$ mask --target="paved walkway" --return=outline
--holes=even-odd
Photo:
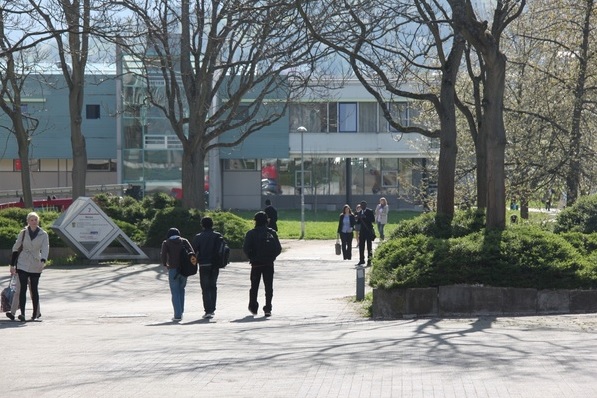
[[[285,250],[276,263],[273,317],[251,316],[247,310],[249,264],[232,262],[221,274],[216,318],[203,321],[198,277],[188,280],[187,310],[181,324],[169,322],[172,315],[166,274],[156,265],[48,268],[40,282],[43,321],[22,323],[0,320],[0,339],[3,344],[0,397],[398,397],[597,397],[597,315],[507,318],[376,320],[363,319],[351,297],[355,295],[355,261],[344,261],[334,254],[333,242],[284,241]],[[3,268],[0,284],[7,286],[7,268]]]

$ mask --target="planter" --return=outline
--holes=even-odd
[[[465,316],[507,316],[574,313],[597,313],[597,290],[571,290],[567,289],[553,290],[540,290],[529,288],[490,287],[467,285],[453,285],[435,288],[383,289],[377,288],[373,289],[373,303],[372,314],[374,318],[434,317]]]

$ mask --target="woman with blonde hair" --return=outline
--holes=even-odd
[[[376,206],[375,213],[375,219],[377,226],[378,231],[381,241],[383,241],[385,237],[384,232],[384,228],[388,221],[388,217],[389,207],[387,201],[385,197],[381,197],[379,200],[379,204]]]
[[[22,230],[18,235],[12,250],[12,257],[10,271],[12,275],[17,274],[20,287],[18,295],[20,314],[17,318],[21,321],[25,321],[25,316],[26,294],[29,287],[33,308],[31,320],[35,320],[41,316],[39,312],[39,293],[38,288],[39,280],[49,254],[49,241],[48,234],[43,229],[39,227],[39,215],[34,212],[30,212],[27,216],[27,227]],[[5,313],[9,318],[14,319],[12,312]]]

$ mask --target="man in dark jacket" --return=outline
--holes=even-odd
[[[199,267],[200,284],[202,291],[203,304],[205,313],[202,318],[207,319],[213,318],[216,309],[217,291],[217,281],[219,274],[219,267],[214,263],[216,250],[216,242],[218,242],[221,235],[213,230],[213,221],[211,217],[205,217],[201,219],[202,232],[193,237],[192,245],[197,257],[197,263]]]
[[[367,266],[370,266],[373,255],[372,252],[372,243],[375,238],[375,234],[373,226],[375,221],[375,216],[373,210],[367,207],[366,201],[361,201],[360,206],[360,210],[356,215],[356,221],[360,224],[359,241],[359,262],[357,266],[365,266],[365,244],[367,248],[368,255],[367,259]]]
[[[264,314],[267,317],[271,316],[273,291],[274,263],[275,259],[281,252],[282,248],[276,232],[267,226],[268,222],[267,214],[263,211],[256,213],[254,217],[255,227],[247,232],[244,240],[243,249],[251,264],[251,275],[250,273],[251,287],[249,293],[249,304],[248,309],[253,315],[257,314],[259,306],[257,299],[260,281],[262,277],[265,289],[265,298],[266,302],[263,308]]]
[[[278,232],[277,221],[278,218],[277,211],[275,208],[272,204],[270,199],[266,199],[265,202],[266,208],[265,206],[264,211],[267,215],[268,219],[268,227],[273,229]]]

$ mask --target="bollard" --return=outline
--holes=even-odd
[[[357,267],[356,270],[356,300],[360,301],[364,300],[365,292],[365,268],[363,267]]]

